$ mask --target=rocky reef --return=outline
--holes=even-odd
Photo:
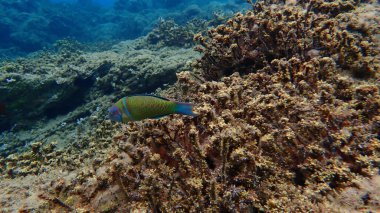
[[[253,10],[244,15],[239,13],[225,24],[210,30],[207,38],[199,34],[194,38],[202,45],[196,49],[204,54],[198,65],[204,72],[207,78],[216,79],[234,72],[245,73],[254,72],[269,66],[274,59],[288,59],[296,57],[304,61],[316,57],[332,57],[338,66],[353,73],[355,77],[362,78],[373,77],[378,69],[378,57],[379,51],[377,47],[379,28],[378,7],[371,5],[367,5],[356,9],[357,1],[338,1],[334,2],[314,1],[302,1],[298,3],[291,1],[269,1],[261,1],[253,6]],[[267,3],[277,3],[267,7]]]
[[[160,19],[157,24],[157,25],[147,36],[147,41],[148,43],[157,45],[159,47],[169,46],[190,47],[195,45],[194,36],[198,33],[205,33],[208,28],[216,26],[225,22],[230,17],[226,14],[222,13],[214,13],[214,17],[210,20],[195,18],[189,21],[184,25],[180,25],[172,19],[164,20],[166,19]]]
[[[156,27],[152,31],[152,32],[147,35],[147,41],[152,44],[157,44],[160,46],[194,46],[193,38],[195,34],[199,31],[204,30],[208,27],[206,22],[202,20],[198,20],[194,19],[185,26],[180,26],[173,20],[168,20],[160,19]]]
[[[7,115],[0,119],[0,130],[9,132],[0,135],[3,143],[0,152],[3,156],[16,152],[17,148],[22,148],[26,145],[39,140],[47,141],[47,136],[56,136],[60,129],[65,130],[70,126],[76,126],[85,118],[99,113],[103,109],[103,113],[110,103],[128,94],[149,93],[160,87],[165,87],[166,84],[173,84],[176,80],[176,72],[187,69],[190,61],[200,55],[189,48],[171,47],[159,48],[147,45],[146,38],[120,43],[105,51],[85,51],[86,47],[69,40],[58,41],[57,46],[58,52],[45,51],[30,57],[3,63],[0,67],[0,102],[6,106]],[[25,131],[24,138],[11,132]]]
[[[201,44],[196,49],[202,52],[202,57],[192,62],[193,68],[187,67],[189,71],[177,73],[177,82],[168,88],[155,91],[160,95],[177,100],[195,103],[196,118],[174,115],[160,119],[126,124],[115,124],[100,117],[90,117],[92,128],[84,129],[76,139],[61,149],[54,144],[33,143],[30,151],[20,154],[15,154],[0,159],[1,187],[8,189],[0,195],[0,202],[8,211],[37,209],[41,211],[120,212],[137,210],[159,212],[286,212],[310,212],[379,211],[380,139],[380,106],[379,85],[380,65],[379,6],[377,2],[363,1],[325,1],[321,0],[285,1],[265,0],[252,4],[252,10],[244,14],[238,14],[224,24],[209,30],[207,35],[198,34],[194,38]],[[29,193],[15,196],[35,203],[25,202],[22,207],[12,202],[9,194],[29,189]],[[23,185],[15,186],[15,181],[34,180],[33,187]],[[38,183],[38,175],[48,180]]]

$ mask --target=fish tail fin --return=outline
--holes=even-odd
[[[192,116],[194,117],[198,115],[193,112],[193,105],[189,103],[176,102],[176,106],[175,111],[176,113],[186,115]]]

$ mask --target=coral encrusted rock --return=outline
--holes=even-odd
[[[247,73],[254,72],[267,66],[275,59],[288,59],[296,57],[302,60],[308,60],[314,57],[332,57],[338,65],[360,79],[374,76],[379,68],[379,51],[378,46],[380,29],[379,4],[359,4],[354,1],[337,1],[331,2],[320,0],[312,1],[297,1],[293,4],[289,1],[285,4],[280,1],[259,1],[253,5],[253,10],[244,14],[238,13],[224,25],[220,25],[208,31],[208,36],[197,34],[194,38],[201,44],[196,49],[205,55],[198,61],[198,65],[203,71],[204,76],[208,79],[216,79],[234,72]]]

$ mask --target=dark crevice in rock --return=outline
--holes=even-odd
[[[85,98],[88,93],[90,88],[92,87],[94,83],[94,79],[92,78],[77,78],[73,83],[76,88],[71,92],[68,94],[63,98],[56,102],[51,104],[50,106],[46,108],[45,113],[48,118],[53,118],[59,115],[67,114],[86,102]]]

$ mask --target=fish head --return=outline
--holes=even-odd
[[[115,105],[114,105],[108,109],[108,115],[110,120],[115,121],[121,122],[122,120],[122,114],[118,107]]]

